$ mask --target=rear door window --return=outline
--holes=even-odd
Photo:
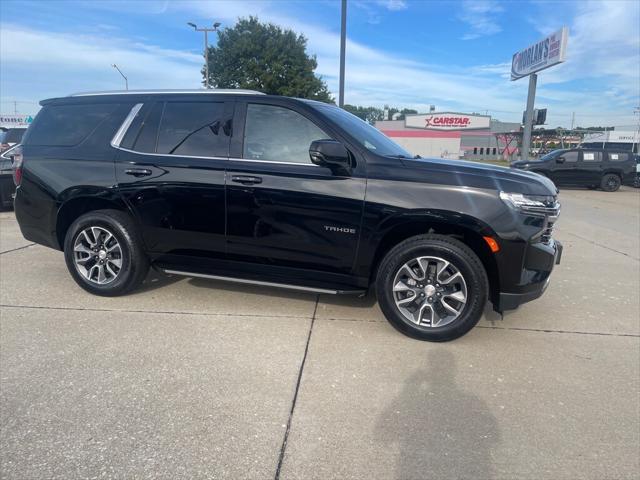
[[[224,102],[166,102],[158,134],[157,153],[163,154],[209,157],[228,156],[229,137],[225,134],[222,123],[224,119]]]
[[[57,105],[47,105],[39,112],[37,120],[31,128],[28,140],[29,145],[54,146],[75,146],[87,138],[119,105],[111,103],[95,104]]]
[[[123,141],[125,148],[131,140],[132,150],[145,153],[155,153],[158,137],[158,129],[164,106],[164,102],[158,102],[151,108],[143,118],[137,130],[133,127],[137,122],[137,117],[133,122]],[[130,133],[135,136],[131,139],[129,137]]]
[[[628,155],[627,153],[615,152],[608,152],[608,157],[609,161],[618,162],[623,162],[628,160]]]

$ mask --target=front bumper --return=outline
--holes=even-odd
[[[534,250],[528,252],[525,272],[537,272],[531,276],[531,281],[518,286],[517,291],[513,292],[500,292],[494,304],[494,311],[501,312],[516,309],[522,304],[539,298],[545,291],[550,281],[550,275],[554,266],[561,262],[563,247],[561,243],[554,239],[552,244],[547,247],[549,248],[532,246]]]

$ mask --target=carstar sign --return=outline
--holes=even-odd
[[[434,130],[442,130],[446,131],[455,130],[486,129],[490,127],[490,116],[471,115],[456,113],[443,112],[435,114],[409,115],[405,116],[405,127],[412,128],[418,128]]]

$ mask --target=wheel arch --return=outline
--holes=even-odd
[[[438,220],[416,217],[406,218],[396,223],[385,231],[377,245],[371,263],[370,283],[374,282],[377,275],[378,268],[386,253],[403,241],[414,236],[428,233],[432,233],[450,236],[459,240],[474,251],[484,266],[489,282],[490,299],[493,303],[497,299],[500,289],[500,280],[498,266],[493,253],[483,237],[488,236],[498,238],[489,227],[478,220],[464,215],[455,214],[455,218],[442,218]]]
[[[122,200],[111,196],[101,195],[89,195],[85,194],[72,197],[65,200],[60,206],[57,211],[55,225],[56,225],[55,236],[57,240],[59,249],[63,250],[65,236],[72,223],[80,216],[91,211],[107,209],[117,210],[130,215],[129,210]]]

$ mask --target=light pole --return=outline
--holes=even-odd
[[[222,24],[220,22],[216,22],[213,24],[213,28],[198,28],[196,24],[189,22],[187,24],[192,27],[193,27],[195,31],[199,31],[204,32],[204,47],[205,69],[205,88],[209,89],[209,73],[208,50],[208,32],[216,32],[218,27]]]
[[[128,90],[128,80],[127,78],[119,68],[116,64],[112,64],[112,67],[116,69],[124,79],[125,81],[125,89]]]
[[[341,29],[340,52],[340,60],[339,83],[339,107],[342,108],[344,107],[344,93],[345,71],[345,59],[346,37],[346,26],[347,4],[347,0],[342,0],[341,9]]]

